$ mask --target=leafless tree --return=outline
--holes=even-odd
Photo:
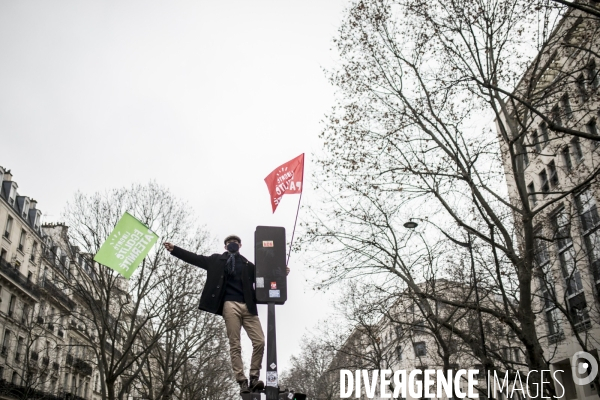
[[[152,399],[186,398],[186,393],[190,392],[190,385],[194,385],[195,391],[202,389],[204,394],[195,398],[216,399],[228,396],[235,385],[230,373],[225,330],[222,319],[214,314],[198,311],[197,304],[204,282],[204,277],[198,274],[197,268],[175,259],[173,273],[164,280],[165,290],[173,300],[163,314],[157,317],[170,327],[154,348],[150,356],[144,360],[146,364],[141,368],[138,393],[146,393],[145,397]],[[194,382],[189,382],[191,370],[195,373]],[[207,249],[196,249],[196,253],[205,253]],[[149,346],[143,337],[141,343],[143,347]],[[215,367],[216,364],[224,367]]]
[[[189,206],[175,198],[168,190],[154,183],[150,183],[91,195],[77,194],[67,206],[63,216],[69,228],[69,237],[78,248],[79,262],[73,264],[62,273],[63,283],[72,293],[77,304],[71,315],[71,322],[85,339],[94,356],[100,376],[102,396],[107,399],[123,399],[133,386],[151,357],[168,335],[172,334],[179,325],[167,317],[177,313],[177,307],[190,298],[189,290],[175,290],[170,285],[174,276],[182,277],[182,268],[158,246],[154,247],[128,281],[111,269],[93,262],[92,258],[109,235],[117,222],[126,211],[135,216],[159,236],[160,240],[184,243],[191,248],[199,248],[205,243],[206,233],[195,226],[194,216]],[[179,366],[169,365],[167,372]],[[160,386],[153,389],[163,390]]]
[[[301,348],[300,354],[291,357],[289,370],[283,372],[280,379],[280,386],[295,392],[306,394],[308,399],[323,400],[331,400],[339,397],[339,369],[334,365],[335,350],[330,341],[316,335],[312,335],[303,337],[300,344]]]
[[[598,138],[590,119],[598,109],[597,70],[593,63],[598,43],[598,20],[591,14],[582,15],[545,1],[496,0],[452,1],[365,0],[352,3],[335,43],[341,59],[330,80],[339,90],[340,101],[328,118],[322,136],[325,148],[315,180],[327,198],[312,214],[300,245],[320,252],[317,266],[325,277],[322,286],[371,275],[381,282],[397,278],[415,295],[428,320],[450,330],[453,326],[435,313],[431,302],[484,315],[484,319],[510,330],[525,352],[525,364],[532,370],[548,370],[552,354],[546,351],[536,329],[536,315],[543,311],[542,293],[536,291],[543,267],[536,258],[538,240],[558,241],[539,228],[559,206],[575,202],[582,191],[597,180],[598,166],[594,163],[531,191],[529,162],[544,163],[549,177],[558,162],[545,159],[559,155],[565,144],[576,151],[580,142],[592,157]],[[432,277],[451,280],[466,269],[473,293],[458,302],[425,290],[418,284]],[[484,346],[475,354],[488,369],[494,368],[494,350]],[[455,331],[464,343],[478,343],[479,330]],[[582,321],[572,317],[572,304],[561,302],[572,330]],[[582,329],[579,344],[589,350],[594,339]],[[593,282],[589,251],[585,251],[588,287]],[[411,217],[421,225],[416,231],[402,227]],[[578,225],[578,218],[571,218],[570,228]],[[534,196],[545,198],[536,204]],[[561,287],[571,281],[561,279]]]

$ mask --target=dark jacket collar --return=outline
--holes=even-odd
[[[219,259],[226,260],[229,258],[229,252],[224,252],[219,258]],[[243,261],[248,262],[248,261],[245,257],[238,253],[239,256]]]

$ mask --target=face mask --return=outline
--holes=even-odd
[[[239,248],[239,244],[235,242],[231,242],[227,244],[227,249],[230,253],[234,253],[238,252]]]

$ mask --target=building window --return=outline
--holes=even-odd
[[[11,231],[13,223],[13,218],[9,215],[7,219],[6,228],[5,227],[4,237],[9,238],[10,236]]]
[[[598,72],[596,68],[596,65],[595,60],[591,60],[586,69],[587,69],[587,74],[589,85],[591,89],[594,89],[598,87]]]
[[[36,211],[34,225],[34,229],[37,231],[39,231],[40,227],[41,217],[41,213],[40,211]]]
[[[13,385],[17,385],[18,383],[18,373],[15,371],[13,371],[12,378],[11,377],[11,382]]]
[[[598,136],[598,132],[595,119],[591,119],[586,125],[587,132],[591,134],[591,135]]]
[[[17,191],[16,183],[13,182],[11,185],[9,195],[9,197],[8,201],[10,205],[14,207]]]
[[[544,270],[548,269],[548,265],[550,260],[549,257],[545,242],[538,237],[541,235],[541,231],[536,231],[534,234],[536,237],[534,241],[534,258],[537,265],[540,269]]]
[[[592,119],[586,124],[586,128],[589,134],[594,136],[598,136],[598,130],[597,126],[596,119]],[[596,147],[600,144],[600,138],[599,136],[598,140],[593,140],[593,144],[595,148]]]
[[[21,322],[25,324],[28,320],[30,309],[29,305],[28,304],[24,304],[23,306]]]
[[[544,195],[544,198],[548,192],[549,192],[550,188],[547,174],[545,169],[541,171],[539,175],[541,191]]]
[[[33,263],[35,263],[36,256],[38,249],[38,244],[35,240],[33,243],[30,257],[30,261]]]
[[[569,311],[570,316],[576,332],[580,332],[585,331],[591,328],[591,324],[587,304],[584,293],[580,292],[579,294],[568,299]]]
[[[556,106],[552,108],[551,113],[553,123],[558,126],[562,126],[563,125],[561,116],[560,109],[558,106]]]
[[[537,199],[536,197],[534,184],[533,182],[528,185],[527,184],[527,189],[529,196],[530,207],[533,208],[537,205]]]
[[[23,205],[22,213],[22,217],[27,220],[28,216],[29,209],[30,205],[30,202],[28,198],[25,198]]]
[[[531,135],[533,145],[534,145],[536,152],[540,153],[542,149],[542,148],[540,144],[540,139],[537,131],[533,131]]]
[[[568,94],[565,93],[561,98],[561,105],[564,111],[565,117],[570,118],[572,114],[572,109]]]
[[[10,297],[8,309],[8,313],[9,317],[13,317],[15,306],[16,308],[16,297],[15,295],[11,295]]]
[[[587,101],[587,92],[585,83],[585,79],[583,73],[576,78],[576,84],[581,102],[584,103]]]
[[[596,227],[600,221],[600,218],[598,214],[596,201],[591,189],[588,189],[583,192],[577,196],[577,204],[579,211],[583,229],[585,234]]]
[[[3,356],[7,356],[10,343],[10,339],[11,331],[7,329],[6,328],[4,335],[2,344],[1,353]]]
[[[395,330],[396,336],[398,339],[402,337],[403,335],[403,329],[402,325],[399,324],[395,326]]]
[[[573,150],[573,155],[574,155],[577,162],[581,162],[583,159],[583,154],[580,143],[579,138],[576,137],[571,140],[571,146]]]
[[[567,288],[567,292],[569,296],[575,295],[583,289],[581,275],[576,265],[575,258],[570,231],[570,219],[563,208],[553,216],[551,221],[554,232],[553,234],[557,248],[563,277]]]
[[[546,247],[546,243],[540,238],[535,238],[533,250],[535,258],[535,262],[542,272],[542,276],[540,276],[540,285],[548,329],[549,339],[552,344],[562,339],[563,335],[558,320],[558,310],[554,301],[555,297],[554,284],[554,280],[550,271],[550,258]],[[541,232],[537,231],[534,236],[540,236]]]
[[[565,168],[569,173],[572,169],[572,164],[570,156],[569,146],[565,146],[562,150],[562,155],[565,166]]]
[[[402,361],[403,357],[402,359],[402,348],[401,346],[397,346],[396,349],[396,353],[398,361]]]
[[[21,360],[21,356],[23,353],[24,342],[24,338],[23,337],[19,337],[17,347],[15,354],[15,362],[20,362]]]
[[[598,228],[600,224],[600,217],[598,213],[596,201],[591,189],[587,189],[576,197],[576,202],[579,214],[583,232],[585,246],[587,250],[588,257],[592,267],[594,278],[596,282],[600,282],[600,231]]]
[[[550,161],[548,165],[548,169],[550,182],[551,185],[554,189],[559,183],[558,176],[556,168],[555,163],[554,161]]]
[[[25,230],[23,230],[22,229],[21,234],[19,239],[18,250],[22,252],[24,251],[25,243],[26,238],[27,234]]]
[[[544,310],[548,332],[549,340],[550,343],[556,343],[564,338],[564,334],[560,325],[560,320],[559,311],[554,302],[554,285],[553,280],[548,268],[543,270],[544,276],[540,278],[540,286],[542,295]]]
[[[541,142],[541,147],[544,148],[549,142],[549,134],[547,125],[544,121],[539,125]],[[558,124],[555,120],[554,122]],[[554,115],[553,113],[553,117],[554,119]]]
[[[418,357],[423,357],[427,355],[425,342],[415,342],[414,345],[415,356]]]

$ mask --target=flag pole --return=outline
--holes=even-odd
[[[302,190],[300,193],[295,220],[292,234],[290,243],[289,250],[286,262],[286,266],[288,265],[291,254],[292,247],[297,221],[301,200],[302,195],[304,186],[304,158],[303,156],[302,163],[302,176],[303,180],[302,185]]]
[[[295,232],[297,220],[299,212],[300,205],[302,194],[302,192],[300,192],[300,196],[299,198],[296,216],[293,230],[290,243],[289,250],[286,262],[286,266],[288,265],[289,259],[291,255],[292,246]]]

